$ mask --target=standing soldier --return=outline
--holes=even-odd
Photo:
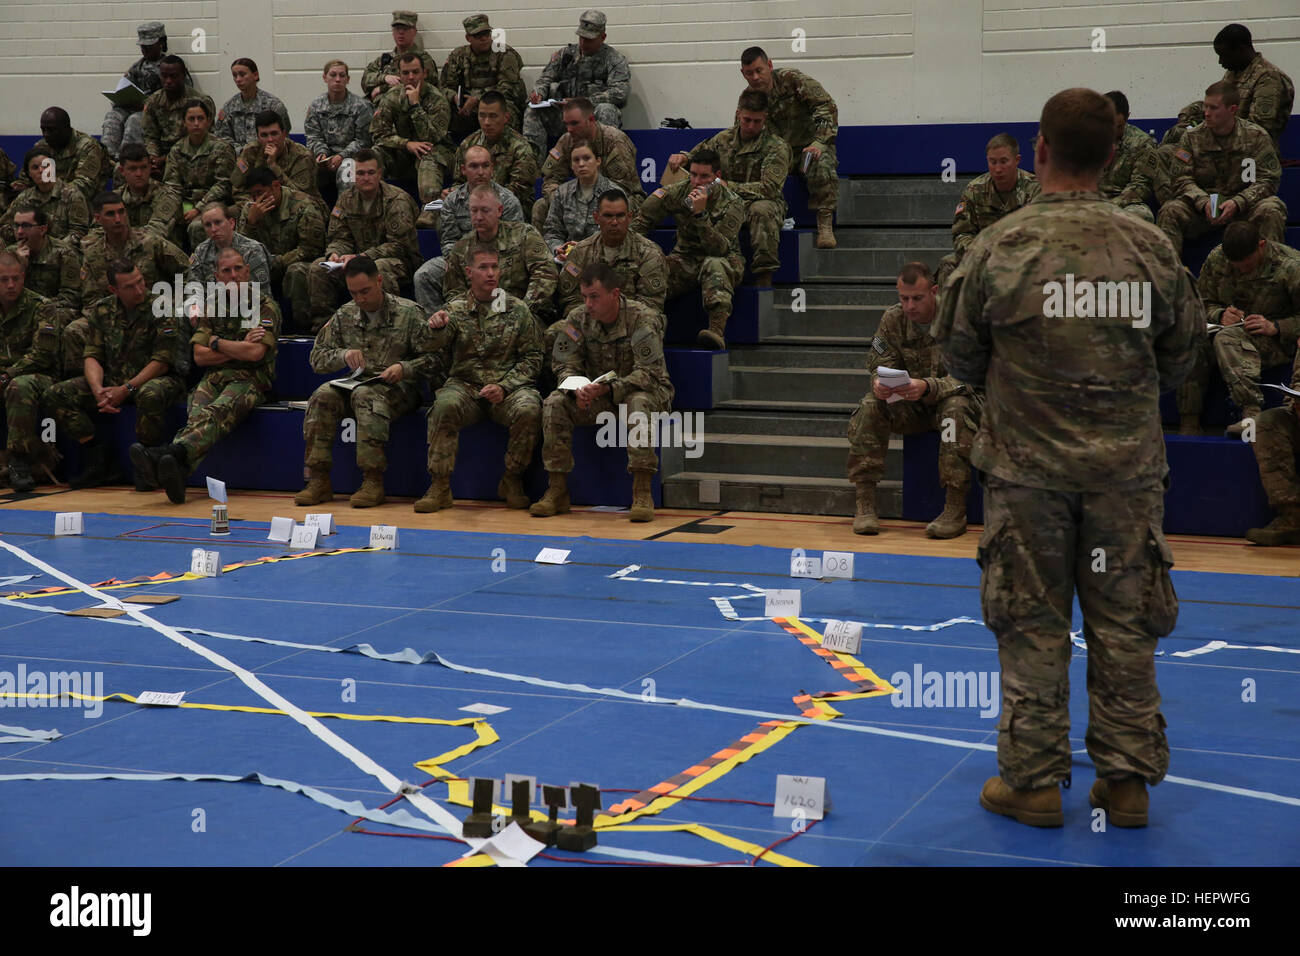
[[[594,218],[599,232],[581,241],[568,252],[558,278],[558,297],[561,320],[569,318],[572,310],[582,308],[583,300],[578,278],[588,266],[602,262],[611,266],[619,276],[621,293],[626,297],[641,303],[658,316],[662,331],[667,287],[667,269],[665,255],[656,243],[631,229],[632,216],[626,195],[618,188],[598,196]],[[555,332],[548,330],[547,355],[553,342]]]
[[[166,158],[174,145],[185,136],[184,115],[189,101],[196,98],[205,101],[209,116],[215,116],[216,110],[213,100],[186,83],[187,71],[179,56],[169,55],[162,59],[160,69],[161,88],[147,98],[143,104],[141,126],[145,146],[150,156],[154,174],[161,179],[165,171]]]
[[[326,91],[311,102],[306,112],[305,129],[307,146],[314,155],[318,166],[317,183],[323,194],[332,176],[339,193],[351,184],[351,175],[345,183],[342,170],[344,160],[354,158],[358,150],[371,147],[370,126],[373,116],[373,105],[348,89],[349,71],[345,61],[336,59],[326,62],[323,73]]]
[[[290,301],[296,325],[309,330],[311,312],[307,286],[311,264],[323,253],[325,245],[325,223],[317,203],[304,194],[290,187],[285,187],[269,168],[262,167],[252,171],[245,182],[252,198],[240,208],[238,232],[262,244],[270,258],[269,265],[272,290],[278,290]]]
[[[203,241],[204,231],[199,218],[201,209],[211,203],[227,203],[231,197],[231,175],[235,160],[234,149],[225,141],[211,134],[212,117],[207,103],[200,99],[193,99],[186,104],[185,115],[186,136],[177,142],[168,154],[164,183],[171,192],[171,206],[177,218],[178,226],[184,228],[192,249]]]
[[[518,200],[526,218],[531,215],[536,183],[539,173],[537,159],[529,143],[517,132],[508,125],[510,114],[505,98],[498,92],[490,91],[482,95],[477,108],[479,129],[465,138],[457,148],[454,161],[455,184],[465,183],[464,163],[466,150],[475,146],[485,147],[491,154],[493,165],[493,180],[511,190]],[[444,199],[451,188],[444,188]]]
[[[311,150],[289,139],[278,113],[268,110],[256,116],[257,141],[243,148],[236,160],[231,175],[231,189],[235,203],[249,199],[247,177],[255,168],[269,168],[280,181],[309,196],[320,205],[322,213],[326,211],[317,184],[317,163]]]
[[[1148,204],[1152,194],[1152,178],[1157,169],[1156,146],[1151,136],[1139,128],[1128,123],[1130,108],[1127,98],[1122,91],[1112,91],[1105,94],[1116,110],[1116,136],[1113,157],[1103,170],[1099,184],[1103,197],[1147,222],[1154,223],[1154,216]]]
[[[232,78],[239,92],[227,101],[218,113],[213,132],[217,137],[226,141],[237,153],[257,138],[255,118],[265,110],[274,111],[280,118],[283,128],[287,133],[291,128],[291,121],[284,103],[276,96],[259,88],[260,76],[256,63],[251,58],[237,58],[231,65]]]
[[[793,162],[788,172],[804,177],[809,194],[809,205],[817,214],[816,248],[835,248],[836,240],[833,231],[834,214],[838,201],[837,155],[835,142],[838,132],[838,110],[835,102],[819,82],[798,70],[787,68],[775,69],[764,51],[758,47],[750,47],[741,54],[742,73],[751,89],[768,94],[768,128],[788,144]]]
[[[391,178],[405,180],[416,179],[421,206],[439,198],[452,156],[452,146],[447,133],[451,113],[447,100],[437,88],[427,81],[423,64],[416,53],[406,53],[400,59],[400,74],[402,86],[391,90],[380,98],[371,125],[371,136],[376,148],[385,158],[385,166]],[[420,228],[434,228],[436,220],[432,210],[422,210],[416,224]]]
[[[1270,505],[1278,514],[1266,527],[1249,529],[1245,536],[1254,544],[1263,546],[1300,545],[1300,477],[1297,473],[1296,461],[1300,451],[1300,402],[1289,395],[1283,406],[1266,410],[1259,415],[1256,440],[1253,445],[1262,483]],[[1300,352],[1298,352],[1290,385],[1293,390],[1300,390]]]
[[[453,50],[442,67],[441,86],[449,101],[452,112],[450,130],[456,137],[478,130],[478,108],[485,92],[499,93],[507,102],[512,123],[518,130],[526,98],[525,87],[521,78],[522,59],[514,48],[504,43],[494,44],[493,32],[486,14],[474,14],[463,20],[467,44]]]
[[[47,149],[33,147],[25,156],[23,165],[33,185],[20,192],[7,209],[0,227],[0,235],[7,244],[16,240],[12,225],[14,214],[21,210],[42,209],[47,215],[51,235],[55,238],[66,239],[76,245],[88,233],[90,224],[87,203],[78,189],[67,182],[57,179],[52,157]]]
[[[529,97],[530,104],[539,104],[546,100],[567,101],[582,97],[592,104],[598,122],[605,126],[622,129],[622,109],[626,104],[630,89],[630,70],[626,57],[606,42],[606,14],[597,10],[587,10],[581,15],[577,31],[578,43],[569,44],[553,53]],[[563,127],[561,111],[554,105],[528,108],[523,123],[523,133],[532,145],[539,160],[547,151],[547,139],[559,136]]]
[[[524,301],[512,295],[498,296],[498,252],[489,246],[473,242],[468,251],[467,294],[451,300],[445,309],[434,314],[429,321],[434,349],[449,354],[450,370],[444,384],[439,388],[428,416],[428,469],[432,480],[427,493],[413,505],[416,512],[432,512],[453,506],[449,480],[455,465],[460,429],[486,417],[509,430],[504,469],[497,491],[511,509],[524,509],[530,505],[522,484],[522,473],[531,461],[541,424],[541,400],[535,386],[543,361],[540,330]]]
[[[979,551],[984,619],[998,640],[1002,701],[997,757],[1000,774],[986,781],[979,800],[985,809],[1033,826],[1062,826],[1060,783],[1071,778],[1069,703],[1070,627],[1075,591],[1082,609],[1087,655],[1089,718],[1085,743],[1098,777],[1088,801],[1118,827],[1146,826],[1149,785],[1162,780],[1170,762],[1154,666],[1155,643],[1177,623],[1177,600],[1168,571],[1174,560],[1161,530],[1167,466],[1157,398],[1185,377],[1206,318],[1173,248],[1157,230],[1102,199],[1097,182],[1114,142],[1114,109],[1108,99],[1089,89],[1068,89],[1050,98],[1042,111],[1034,161],[1044,189],[1039,199],[982,231],[943,290],[934,334],[950,374],[972,386],[987,386],[984,408],[971,459],[985,477],[985,523]],[[1061,290],[1133,283],[1147,290],[1118,315],[1074,317],[1063,305]]]
[[[395,46],[392,51],[381,54],[369,63],[363,73],[362,82],[363,95],[373,104],[385,93],[395,88],[400,89],[403,84],[398,75],[400,56],[411,52],[418,53],[431,83],[436,84],[438,73],[436,62],[424,49],[423,44],[417,35],[418,14],[412,11],[394,11],[391,26]]]
[[[1269,134],[1275,148],[1280,150],[1280,138],[1291,115],[1295,92],[1292,79],[1254,49],[1252,35],[1246,26],[1234,23],[1224,27],[1215,37],[1214,50],[1225,71],[1223,81],[1237,88],[1239,99],[1238,119],[1247,120],[1261,127]]]
[[[160,65],[167,48],[166,28],[161,22],[151,21],[137,27],[137,42],[142,54],[123,75],[139,89],[145,97],[161,89]],[[141,125],[141,106],[138,102],[135,106],[113,105],[104,118],[102,129],[102,142],[111,159],[116,160],[123,143],[144,143]]]
[[[701,147],[695,151],[689,165],[690,179],[654,191],[642,206],[632,228],[647,237],[667,215],[672,215],[678,224],[676,245],[667,258],[668,276],[667,298],[671,299],[696,287],[700,288],[709,326],[698,333],[699,345],[717,350],[726,349],[725,328],[731,314],[733,293],[744,274],[744,262],[739,245],[739,231],[745,216],[744,202],[726,185],[716,181],[721,169],[717,152]]]
[[[365,255],[351,257],[343,271],[352,301],[341,307],[318,333],[310,358],[311,369],[321,375],[346,368],[359,374],[362,380],[349,391],[327,382],[318,387],[309,400],[304,422],[305,462],[310,477],[307,486],[295,496],[296,505],[309,506],[333,500],[329,474],[334,443],[340,421],[350,408],[356,422],[356,458],[365,480],[350,500],[351,507],[372,507],[385,503],[383,479],[387,463],[385,449],[392,421],[420,406],[422,381],[430,375],[438,360],[428,349],[428,332],[423,312],[415,302],[385,292],[375,262]]]
[[[87,201],[104,188],[110,172],[106,151],[93,137],[73,129],[67,111],[59,107],[50,107],[41,114],[40,123],[42,138],[36,142],[35,147],[47,149],[54,162],[57,178],[71,183]],[[18,180],[22,189],[32,184],[25,170]]]
[[[18,256],[24,265],[26,288],[50,300],[52,306],[60,311],[60,328],[77,317],[82,306],[81,259],[78,245],[48,236],[48,221],[42,209],[20,211],[15,214],[13,222],[18,241],[7,250]]]
[[[627,193],[635,213],[644,197],[638,170],[636,148],[622,130],[598,122],[593,104],[582,97],[564,102],[562,113],[566,132],[546,155],[541,172],[543,178],[542,197],[533,207],[532,220],[534,227],[541,231],[548,215],[551,198],[560,185],[570,177],[572,144],[581,140],[587,141],[602,164],[602,173]]]

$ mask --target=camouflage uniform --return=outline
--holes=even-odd
[[[165,364],[169,371],[142,384],[129,400],[137,405],[136,432],[138,440],[149,447],[163,441],[166,412],[186,393],[183,380],[170,372],[177,350],[177,330],[172,317],[155,318],[153,311],[154,294],[149,293],[141,306],[126,311],[115,296],[104,297],[85,311],[89,324],[83,358],[95,358],[103,369],[103,385],[108,386],[124,385],[153,361]],[[95,427],[92,415],[96,414],[97,403],[83,374],[55,384],[47,394],[47,406],[53,414],[61,435],[78,441],[94,436]]]
[[[48,150],[55,164],[55,174],[59,180],[66,181],[76,188],[89,203],[98,192],[104,190],[110,174],[110,165],[106,151],[95,138],[73,129],[70,141],[64,149],[58,151],[43,137],[37,141],[34,147]],[[25,169],[17,179],[23,189],[32,185]]]
[[[741,139],[738,126],[719,133],[694,147],[690,154],[704,148],[716,150],[721,161],[720,176],[734,192],[744,200],[753,253],[752,269],[755,273],[776,271],[779,267],[778,246],[786,212],[783,190],[786,178],[793,163],[789,147],[786,142],[766,128],[753,140],[747,142]]]
[[[317,182],[317,165],[314,154],[305,147],[291,140],[285,140],[285,154],[273,163],[267,164],[264,146],[259,142],[246,146],[238,156],[231,174],[231,188],[234,202],[243,202],[250,198],[246,182],[248,173],[253,169],[262,166],[268,166],[282,185],[290,186],[309,196],[325,210]]]
[[[179,225],[178,203],[169,189],[160,182],[150,178],[143,195],[137,195],[123,182],[117,190],[126,208],[130,225],[137,230],[149,229],[178,246],[184,242]],[[95,223],[91,231],[103,231]]]
[[[143,143],[140,107],[111,106],[103,120],[101,141],[110,157],[116,159],[123,143]],[[142,56],[129,67],[124,76],[143,92],[145,97],[161,89],[161,58],[151,61]]]
[[[297,325],[309,327],[311,311],[308,295],[308,279],[312,263],[322,255],[325,247],[325,223],[318,204],[302,193],[287,186],[282,186],[280,204],[273,212],[264,215],[255,226],[248,225],[248,210],[251,200],[240,208],[238,232],[260,242],[270,257],[269,269],[272,285],[280,287],[291,303]]]
[[[314,329],[330,316],[340,295],[347,293],[341,269],[328,272],[318,264],[331,255],[364,255],[374,260],[381,275],[385,292],[395,297],[400,284],[409,276],[420,259],[415,226],[417,213],[414,202],[405,191],[388,183],[381,182],[376,196],[367,201],[354,186],[341,195],[328,220],[325,255],[308,272],[308,291]]]
[[[421,383],[437,366],[437,356],[430,352],[426,317],[417,303],[386,293],[376,321],[372,323],[353,301],[342,306],[320,330],[310,356],[311,369],[321,375],[345,369],[344,352],[358,348],[367,362],[363,377],[377,376],[392,364],[402,363],[404,377],[396,384],[377,382],[358,386],[349,394],[327,383],[318,387],[310,398],[304,422],[305,462],[309,468],[328,471],[332,463],[332,451],[339,424],[349,407],[356,420],[356,465],[364,471],[383,471],[386,467],[385,447],[391,423],[402,415],[418,408],[421,400]]]
[[[558,381],[577,374],[592,379],[613,370],[617,377],[607,383],[611,391],[591,402],[586,411],[579,408],[574,394],[555,390],[543,403],[543,460],[547,472],[567,473],[573,470],[572,435],[575,425],[593,425],[601,412],[617,413],[619,404],[626,404],[629,423],[638,412],[646,416],[669,410],[674,392],[663,357],[660,328],[656,316],[641,304],[622,296],[619,315],[610,325],[601,324],[584,310],[567,320],[555,341],[552,362]],[[628,471],[656,472],[658,463],[652,442],[632,444],[639,429],[628,428]]]
[[[462,102],[469,97],[480,97],[487,91],[498,91],[507,101],[511,114],[511,124],[516,130],[520,127],[528,95],[521,77],[522,59],[515,49],[507,45],[499,52],[492,50],[477,55],[467,43],[453,50],[442,68],[440,85],[448,99],[451,110],[451,130],[458,135],[478,130],[477,116],[473,113],[465,118],[459,115],[459,105],[455,99],[459,91]]]
[[[225,141],[237,152],[247,145],[258,140],[255,122],[256,115],[265,110],[275,110],[287,135],[291,129],[291,121],[284,103],[276,96],[260,88],[251,101],[245,101],[241,92],[230,98],[216,115],[216,120],[212,129],[212,134]]]
[[[626,57],[606,42],[594,55],[582,55],[579,44],[569,44],[554,52],[533,88],[544,99],[561,100],[584,96],[594,104],[596,121],[605,126],[622,128],[621,110],[626,104],[630,90],[630,69]],[[533,146],[538,157],[545,153],[548,136],[559,136],[564,130],[560,106],[524,109],[523,135]]]
[[[232,245],[242,256],[249,269],[252,280],[263,284],[265,288],[270,289],[271,277],[267,252],[262,243],[236,232],[232,236]],[[222,250],[210,239],[205,239],[195,250],[194,254],[190,257],[190,264],[186,274],[186,280],[206,283],[215,281],[218,256]]]
[[[371,61],[364,70],[361,83],[364,98],[372,103],[371,94],[374,89],[381,86],[386,92],[395,89],[401,89],[400,83],[397,87],[390,87],[381,79],[385,76],[399,76],[400,56],[404,55],[395,48],[391,52],[383,54]],[[426,82],[436,86],[438,81],[438,70],[435,60],[423,47],[422,42],[417,38],[408,52],[418,53],[427,73]],[[390,58],[387,64],[382,63],[385,56]]]
[[[543,361],[541,338],[536,322],[523,300],[508,294],[497,309],[495,301],[479,302],[470,293],[448,302],[449,323],[433,333],[434,347],[449,354],[451,367],[445,383],[439,388],[428,416],[428,470],[433,480],[448,480],[455,466],[459,429],[487,418],[509,430],[504,469],[506,475],[521,475],[531,460],[541,426],[541,398],[534,386]],[[490,384],[500,385],[506,396],[495,405],[478,395],[481,389]]]
[[[423,263],[415,273],[413,282],[416,300],[431,314],[443,307],[443,288],[448,256],[458,240],[471,231],[471,220],[468,206],[470,189],[466,183],[451,190],[443,201],[437,230],[442,254]],[[523,212],[517,198],[504,186],[494,182],[494,189],[503,206],[500,222],[524,222]]]
[[[144,276],[147,288],[151,288],[159,281],[173,283],[178,275],[183,279],[191,261],[180,248],[153,232],[132,229],[124,246],[110,248],[106,233],[100,228],[92,232],[81,245],[82,270],[81,277],[83,304],[89,305],[110,294],[107,277],[107,265],[116,258],[125,258],[134,262]]]
[[[716,184],[710,188],[706,210],[698,216],[692,211],[688,197],[692,187],[688,178],[671,186],[658,188],[646,199],[631,228],[647,237],[668,214],[677,221],[677,241],[673,251],[667,256],[668,286],[665,297],[670,300],[696,287],[701,289],[705,309],[712,325],[720,318],[724,325],[731,312],[733,291],[744,275],[744,262],[739,245],[739,231],[745,216],[745,203],[727,186]]]
[[[1130,124],[1125,126],[1124,134],[1115,148],[1115,153],[1109,165],[1102,170],[1099,189],[1104,197],[1147,222],[1154,223],[1154,217],[1147,203],[1152,194],[1152,177],[1156,172],[1156,148],[1152,136]]]
[[[280,324],[280,313],[273,299],[264,292],[260,299],[259,315],[246,321],[237,316],[222,318],[201,317],[189,345],[208,346],[214,336],[228,342],[242,342],[249,329],[260,325],[266,332],[261,342],[268,347],[264,357],[255,361],[233,359],[222,365],[208,368],[187,400],[187,422],[172,441],[185,449],[187,467],[192,473],[220,439],[230,434],[264,400],[272,385],[275,375],[276,338]]]
[[[389,91],[379,99],[371,126],[371,134],[374,144],[383,154],[386,173],[389,179],[405,180],[415,178],[422,204],[438,198],[452,158],[453,145],[448,137],[450,109],[446,98],[436,86],[426,81],[420,91],[419,104],[412,105],[401,87]],[[412,141],[431,143],[434,147],[417,160],[405,147]]]
[[[1003,702],[999,725],[998,764],[1003,783],[1018,790],[1051,786],[1072,776],[1068,702],[1072,602],[1077,589],[1088,653],[1089,722],[1085,743],[1099,778],[1140,777],[1152,785],[1164,778],[1169,757],[1154,670],[1154,644],[1176,624],[1177,600],[1168,573],[1173,558],[1162,532],[1164,481],[1168,473],[1157,396],[1183,381],[1205,320],[1198,298],[1173,249],[1155,228],[1124,213],[1096,192],[1048,193],[981,232],[941,296],[934,332],[950,375],[987,391],[971,458],[985,485],[985,526],[979,549],[983,618],[998,640]],[[1051,284],[1070,273],[1090,282],[1149,281],[1150,300],[1144,328],[1130,318],[1044,318]]]
[[[960,200],[955,209],[952,231],[954,252],[942,258],[937,273],[936,282],[942,288],[948,276],[962,260],[964,254],[980,232],[1010,212],[1023,207],[1039,195],[1041,188],[1035,175],[1018,169],[1016,183],[1011,192],[1001,193],[994,185],[990,174],[986,173],[975,178],[964,189]]]
[[[12,183],[16,176],[16,166],[0,148],[0,215],[6,211],[9,203],[16,194],[12,189]]]
[[[204,241],[205,232],[199,214],[185,224],[183,217],[186,205],[198,210],[210,202],[229,203],[231,198],[231,175],[235,160],[234,150],[227,142],[209,133],[198,147],[193,146],[187,136],[178,141],[168,153],[164,182],[172,194],[172,204],[178,225],[185,228],[192,248]]]
[[[59,338],[63,320],[53,303],[27,287],[8,313],[0,305],[0,369],[12,378],[3,392],[8,431],[7,450],[11,458],[16,455],[32,458],[39,456],[42,444],[39,439],[42,403],[45,395],[63,375]]]
[[[547,322],[554,311],[553,298],[557,282],[555,265],[543,239],[532,227],[524,223],[500,221],[496,236],[484,243],[499,251],[499,286],[510,294],[522,298],[537,322]],[[469,245],[477,237],[472,233],[459,239],[448,255],[443,290],[444,302],[464,293],[469,289],[465,275]]]
[[[166,157],[176,143],[187,136],[184,123],[185,103],[192,98],[202,99],[209,108],[209,115],[216,117],[216,106],[210,97],[200,93],[190,85],[185,85],[179,98],[173,101],[169,99],[166,91],[161,89],[149,96],[143,104],[141,125],[146,149],[151,157]]]
[[[0,235],[6,244],[17,241],[13,226],[14,215],[20,211],[43,209],[48,219],[48,236],[68,240],[76,245],[89,232],[90,218],[87,202],[75,187],[65,181],[56,181],[49,192],[44,192],[36,185],[22,191],[6,209],[0,229]]]
[[[621,290],[624,296],[646,306],[659,317],[662,325],[667,289],[667,271],[666,258],[657,243],[630,229],[623,243],[616,247],[606,246],[599,232],[583,240],[571,250],[559,272],[558,285],[559,313],[566,319],[573,309],[583,307],[579,277],[586,266],[599,262],[606,262],[618,273],[623,283]]]
[[[328,157],[336,154],[346,159],[352,158],[359,149],[371,147],[370,125],[374,114],[373,106],[363,98],[348,90],[343,102],[330,103],[328,93],[322,94],[313,100],[307,110],[305,124],[306,144],[316,157]],[[343,181],[343,167],[341,166],[335,175],[337,188],[341,191],[349,185]],[[318,173],[318,183],[322,174]]]
[[[49,299],[53,307],[61,311],[60,328],[79,314],[82,304],[81,257],[78,246],[65,241],[51,238],[47,235],[45,243],[39,252],[29,253],[26,270],[25,287]],[[17,253],[17,243],[8,247],[8,251]]]
[[[620,130],[598,122],[596,135],[589,141],[595,156],[601,160],[601,173],[620,187],[629,196],[630,212],[635,215],[645,197],[639,176],[636,150],[630,139]],[[534,205],[532,215],[533,224],[540,232],[548,217],[551,198],[560,185],[571,177],[571,136],[566,132],[547,154],[541,172],[543,178],[542,197]]]
[[[528,142],[516,130],[506,127],[496,143],[488,143],[481,130],[468,135],[457,147],[453,163],[454,181],[457,185],[467,182],[462,169],[466,150],[472,146],[483,146],[489,150],[493,158],[493,180],[509,189],[517,198],[526,216],[530,216],[534,201],[536,181],[539,175],[537,158]]]
[[[1237,118],[1247,120],[1263,128],[1270,135],[1275,148],[1280,149],[1280,139],[1291,113],[1294,104],[1295,88],[1290,77],[1257,52],[1250,63],[1240,71],[1226,71],[1222,79],[1236,86],[1240,100]]]
[[[870,389],[861,400],[848,425],[849,456],[847,465],[848,479],[856,484],[864,482],[878,483],[884,475],[885,459],[891,434],[909,435],[938,430],[946,438],[940,442],[939,461],[940,484],[946,489],[958,489],[964,494],[970,483],[970,458],[973,439],[979,425],[980,395],[977,390],[948,375],[929,326],[915,323],[904,315],[901,305],[894,305],[885,312],[874,336],[867,360],[867,370],[874,376],[880,366],[908,371],[909,377],[926,381],[928,390],[916,401],[901,400],[891,404],[876,397]]]
[[[1189,131],[1178,146],[1173,148],[1171,160],[1171,199],[1160,207],[1157,224],[1173,242],[1175,250],[1181,254],[1184,239],[1203,236],[1214,228],[1197,206],[1208,201],[1211,193],[1219,194],[1219,205],[1231,199],[1239,206],[1236,217],[1256,223],[1263,238],[1283,242],[1287,213],[1284,203],[1276,195],[1282,172],[1278,158],[1266,131],[1249,121],[1236,120],[1233,130],[1227,137],[1217,137],[1206,124]],[[1243,177],[1247,169],[1242,163],[1249,158],[1254,163],[1254,182],[1247,182]]]
[[[769,109],[766,128],[787,143],[791,154],[790,174],[804,177],[809,194],[809,208],[815,210],[836,210],[838,200],[837,154],[835,141],[838,133],[838,109],[834,100],[817,81],[798,70],[785,68],[772,69],[772,88],[769,93]],[[821,157],[811,161],[807,172],[803,170],[803,149],[813,143],[822,148]]]
[[[1253,447],[1259,469],[1262,484],[1271,507],[1280,512],[1287,508],[1293,512],[1300,511],[1300,477],[1297,473],[1296,459],[1300,452],[1300,405],[1294,397],[1288,396],[1283,406],[1264,410],[1257,418],[1256,438]],[[1300,390],[1300,355],[1297,356],[1290,385],[1294,389]]]
[[[543,237],[553,256],[565,242],[583,240],[598,230],[594,218],[598,197],[608,190],[619,189],[617,185],[600,173],[585,198],[581,195],[579,181],[575,178],[563,183],[553,195],[547,218],[542,231]]]

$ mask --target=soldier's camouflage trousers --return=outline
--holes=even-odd
[[[609,393],[592,401],[586,410],[580,409],[572,393],[562,392],[557,389],[544,402],[542,415],[543,461],[547,472],[569,473],[573,470],[572,437],[574,427],[580,425],[595,425],[601,412],[609,412],[617,416],[618,410]],[[627,408],[628,434],[628,471],[658,471],[658,460],[652,442],[651,429],[647,427],[644,435],[639,434],[640,430],[632,427],[638,412],[646,416],[646,421],[656,411],[667,411],[646,392],[638,390],[629,390],[623,400]]]
[[[265,396],[252,382],[245,380],[232,380],[218,372],[206,374],[188,398],[188,422],[174,438],[174,443],[185,447],[189,470],[196,470],[203,459],[220,439],[230,434],[248,415],[252,410],[263,402]]]
[[[1168,235],[1177,252],[1181,255],[1184,239],[1194,239],[1207,234],[1222,226],[1212,226],[1204,214],[1198,211],[1188,197],[1178,197],[1162,205],[1156,219],[1157,226]],[[1244,219],[1256,225],[1262,238],[1283,243],[1287,216],[1286,205],[1277,196],[1270,196],[1254,205],[1244,217],[1236,216],[1233,221]]]
[[[756,273],[761,272],[776,271],[780,265],[778,251],[780,236],[785,217],[785,203],[771,200],[760,199],[747,203],[746,216],[752,249],[751,271]]]
[[[421,206],[440,196],[444,181],[447,177],[447,167],[446,148],[435,143],[433,148],[417,159],[414,155],[404,148],[399,150],[388,147],[378,147],[384,158],[386,174],[391,180],[415,180]]]
[[[792,162],[790,174],[801,176],[805,181],[809,194],[809,208],[815,210],[827,209],[833,211],[837,208],[838,194],[837,154],[835,144],[830,144],[824,148],[820,156],[810,161],[807,171],[803,170],[804,154],[801,150],[792,150]]]
[[[114,160],[118,158],[121,146],[130,143],[144,144],[142,125],[142,112],[138,109],[133,111],[123,107],[113,106],[105,116],[102,125],[102,144]]]
[[[318,387],[310,398],[304,422],[303,432],[306,446],[305,463],[309,468],[328,471],[332,463],[332,453],[340,422],[350,408],[356,423],[356,465],[363,471],[386,470],[385,446],[388,440],[391,423],[404,414],[418,408],[421,396],[419,388],[411,382],[404,381],[396,384],[379,383],[357,386],[350,394],[326,383]]]
[[[540,432],[542,417],[541,397],[535,389],[527,387],[514,390],[495,406],[477,395],[478,390],[462,382],[450,380],[437,390],[434,403],[428,415],[428,470],[432,478],[449,478],[454,468],[458,447],[460,429],[487,418],[509,430],[504,469],[506,474],[521,474],[530,462]]]
[[[46,406],[54,417],[61,436],[80,441],[95,434],[94,416],[98,406],[84,375],[58,382],[46,394]],[[136,437],[145,446],[162,445],[165,435],[165,418],[168,410],[185,395],[185,385],[179,377],[165,374],[144,383],[128,401],[136,405]]]
[[[1300,407],[1300,402],[1294,408],[1278,407],[1265,410],[1258,417],[1253,447],[1259,470],[1262,484],[1271,507],[1278,510],[1285,506],[1300,507],[1300,477],[1297,473],[1296,457],[1300,452],[1300,416],[1295,409]]]
[[[885,458],[891,434],[909,435],[932,431],[940,432],[939,459],[938,466],[941,485],[946,488],[966,489],[970,484],[970,455],[974,436],[978,429],[980,408],[973,395],[962,394],[950,396],[934,405],[925,405],[920,402],[901,401],[891,404],[868,393],[861,401],[850,421],[848,429],[849,452],[847,466],[848,479],[855,483],[880,481],[884,474]]]
[[[701,290],[705,311],[710,317],[731,315],[733,291],[743,278],[744,262],[740,255],[716,256],[687,256],[674,252],[666,257],[667,274],[667,288],[666,297],[668,301],[696,288]]]
[[[46,395],[55,384],[55,378],[44,374],[29,374],[15,377],[4,391],[5,412],[8,429],[6,447],[10,456],[18,454],[31,460],[39,455],[42,443],[40,439],[43,401]]]

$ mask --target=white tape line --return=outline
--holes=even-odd
[[[0,743],[11,743],[22,742],[26,743],[50,741],[64,736],[57,730],[35,730],[14,726],[0,725],[0,733],[7,734],[11,736],[0,737]]]
[[[1286,648],[1269,645],[1249,645],[1233,644],[1220,640],[1215,640],[1201,647],[1186,651],[1173,652],[1171,656],[1184,657],[1191,657],[1226,649],[1237,650],[1246,650],[1296,654],[1300,654],[1300,649],[1294,648]]]

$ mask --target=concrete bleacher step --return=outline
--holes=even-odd
[[[747,411],[776,413],[785,412],[796,415],[839,414],[847,417],[856,409],[856,402],[846,401],[794,401],[759,399],[740,399],[734,398],[719,403],[716,407],[718,411],[735,412]]]
[[[757,474],[726,474],[691,471],[664,477],[663,483],[664,506],[671,508],[693,508],[792,514],[852,516],[855,509],[855,490],[845,477],[837,479]],[[881,517],[896,518],[902,516],[902,481],[886,480],[877,485],[877,510]],[[717,501],[705,500],[701,497],[701,481],[708,487],[717,482]]]
[[[811,235],[801,233],[799,255],[800,280],[863,283],[893,283],[902,264],[919,259],[934,268],[940,259],[951,251],[951,237],[946,230],[936,229],[842,229],[836,231],[837,249],[816,249]]]
[[[762,342],[769,344],[794,344],[855,345],[868,344],[886,310],[898,301],[896,287],[890,284],[805,284],[793,289],[775,288],[772,303],[773,333],[762,337]]]
[[[848,452],[848,441],[844,432],[828,437],[788,434],[720,434],[711,430],[706,418],[704,437],[699,458],[686,459],[682,467],[698,472],[737,474],[776,474],[793,477],[844,479]],[[886,478],[902,480],[902,446],[899,442],[895,454],[886,456]],[[665,466],[673,465],[670,457]]]
[[[869,384],[869,375],[863,367],[855,369],[807,367],[803,368],[761,367],[735,367],[731,369],[732,397],[740,399],[791,400],[822,402],[842,402],[847,399],[854,400],[864,394]]]
[[[830,438],[845,437],[850,416],[849,410],[830,412],[792,411],[783,408],[769,411],[740,408],[710,411],[705,418],[706,436],[713,434],[767,434],[773,436],[800,436]]]
[[[864,345],[843,345],[829,348],[812,345],[773,345],[762,344],[737,346],[730,349],[730,369],[735,370],[749,368],[818,368],[857,369],[866,367],[867,350]]]
[[[924,176],[841,178],[836,222],[844,225],[923,224],[950,227],[956,205],[964,188],[974,177],[961,175],[955,182],[943,182],[937,174]]]

